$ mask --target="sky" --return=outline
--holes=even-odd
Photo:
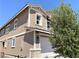
[[[51,10],[57,7],[62,3],[60,1],[62,0],[0,0],[0,27],[2,27],[9,19],[10,21],[10,17],[11,19],[13,15],[14,16],[21,8],[27,4],[33,4],[40,5],[43,9],[47,10]],[[70,4],[72,8],[76,11],[78,11],[79,9],[79,0],[64,0],[64,3],[69,4]]]

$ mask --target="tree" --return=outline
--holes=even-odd
[[[51,24],[52,30],[50,31],[54,34],[51,34],[50,38],[50,42],[51,42],[53,47],[57,49],[56,50],[55,52],[57,52],[64,56],[65,57],[71,57],[71,58],[75,57],[79,57],[79,25],[77,15],[78,14],[74,12],[70,6],[63,4],[61,5],[55,9],[51,11],[52,15]]]

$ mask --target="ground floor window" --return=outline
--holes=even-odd
[[[36,35],[36,44],[39,44],[39,35]]]
[[[12,38],[14,39],[11,39],[11,47],[15,47],[16,43],[16,39]]]

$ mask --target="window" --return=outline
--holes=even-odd
[[[17,27],[17,19],[15,19],[14,22],[14,29],[18,28]]]
[[[4,35],[5,33],[5,29],[2,29],[0,32],[0,36]]]
[[[0,46],[2,46],[2,41],[0,41]]]
[[[8,25],[5,30],[5,33],[8,33],[10,29],[8,28],[11,26]]]
[[[39,35],[36,35],[36,44],[39,44]]]
[[[40,18],[41,18],[38,14],[37,17],[37,24],[41,23],[40,22]]]
[[[10,45],[11,45],[11,39],[8,39],[8,40],[7,44]]]
[[[50,21],[47,21],[47,28],[50,28]]]
[[[16,39],[11,39],[11,47],[15,47],[16,41]]]
[[[51,25],[50,19],[47,17],[47,29],[50,29]]]
[[[7,47],[7,41],[4,41],[3,43],[3,47]]]
[[[5,33],[5,29],[2,29],[3,36]]]
[[[36,24],[38,25],[42,25],[42,16],[39,14],[37,14],[36,19]]]
[[[5,41],[5,47],[7,47],[7,41]]]
[[[16,39],[15,38],[11,38],[7,40],[7,45],[13,47],[15,47],[16,41]]]
[[[0,38],[1,36],[1,31],[0,33]]]

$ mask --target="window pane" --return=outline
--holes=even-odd
[[[47,28],[49,29],[51,27],[51,23],[48,19],[47,21]]]
[[[37,24],[39,24],[39,21],[37,21]]]
[[[50,24],[51,23],[47,22],[47,27],[50,28]]]
[[[10,26],[6,27],[6,33],[10,32],[9,31],[9,27]]]
[[[18,23],[17,25],[18,22],[17,19],[15,20],[14,21],[14,29],[17,28]]]
[[[41,16],[39,15],[37,15],[37,19],[36,23],[39,24],[40,22]]]
[[[15,46],[15,39],[13,39],[13,46]]]
[[[8,45],[11,45],[11,39],[8,39]]]
[[[14,39],[12,39],[12,46],[14,47],[16,43],[16,40]]]
[[[37,35],[36,38],[36,43],[39,43],[39,35]]]
[[[40,20],[40,16],[38,14],[37,16],[37,20]]]

